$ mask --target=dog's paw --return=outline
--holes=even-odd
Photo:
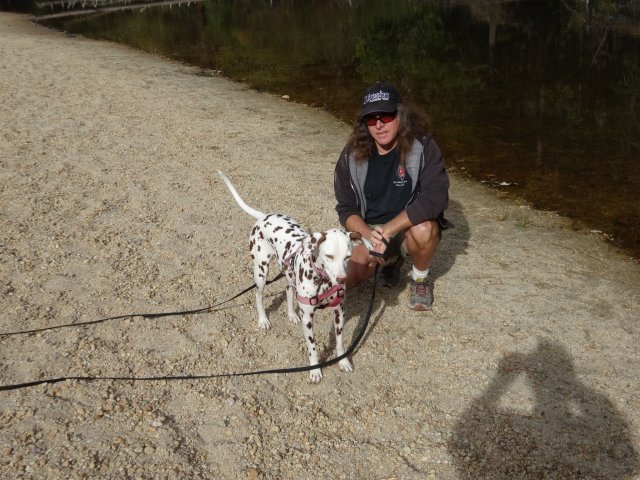
[[[310,383],[314,383],[315,384],[319,383],[322,379],[322,374],[321,369],[314,369],[310,371],[310,375],[309,379]]]
[[[271,324],[269,320],[265,317],[260,317],[258,320],[258,325],[260,329],[265,330],[265,331],[270,329],[271,328]]]
[[[339,367],[341,371],[346,372],[351,372],[353,371],[353,367],[350,361],[346,358],[345,358],[339,361]]]
[[[288,312],[288,317],[291,322],[296,325],[300,323],[300,319],[298,315],[294,312]]]

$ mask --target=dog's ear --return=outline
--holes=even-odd
[[[352,244],[357,244],[364,245],[364,243],[362,240],[362,234],[358,232],[347,232],[351,241]]]
[[[311,237],[310,241],[312,245],[313,246],[317,248],[317,246],[318,246],[326,240],[326,232],[322,232],[320,233],[314,233]]]
[[[322,243],[326,240],[326,232],[317,233],[317,232],[312,234],[310,240],[310,244],[312,251],[313,255],[317,258],[319,254],[319,248]]]

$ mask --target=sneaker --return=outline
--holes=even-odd
[[[390,288],[394,288],[399,284],[400,280],[400,271],[404,261],[403,257],[400,255],[396,261],[384,267],[380,271],[380,280],[383,287]]]
[[[431,286],[426,278],[423,279],[411,280],[410,285],[410,308],[417,311],[421,311],[430,310],[434,300]]]

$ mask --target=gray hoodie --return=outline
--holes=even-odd
[[[440,149],[430,134],[419,140],[416,139],[405,161],[405,166],[412,181],[412,195],[405,208],[409,219],[414,225],[430,220],[438,220],[442,226],[444,221],[443,214],[448,204],[448,198],[449,180]],[[357,162],[353,154],[344,149],[336,165],[334,176],[334,189],[337,202],[336,209],[338,213],[340,222],[344,227],[347,219],[354,214],[365,218],[367,209],[366,200],[364,194],[364,186],[368,168],[368,161]]]

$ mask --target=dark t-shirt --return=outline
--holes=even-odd
[[[383,224],[395,217],[398,213],[404,209],[412,194],[412,182],[404,166],[399,166],[398,149],[394,148],[391,152],[381,155],[376,152],[369,161],[364,187],[364,194],[366,198],[367,206],[365,221],[369,224]]]

